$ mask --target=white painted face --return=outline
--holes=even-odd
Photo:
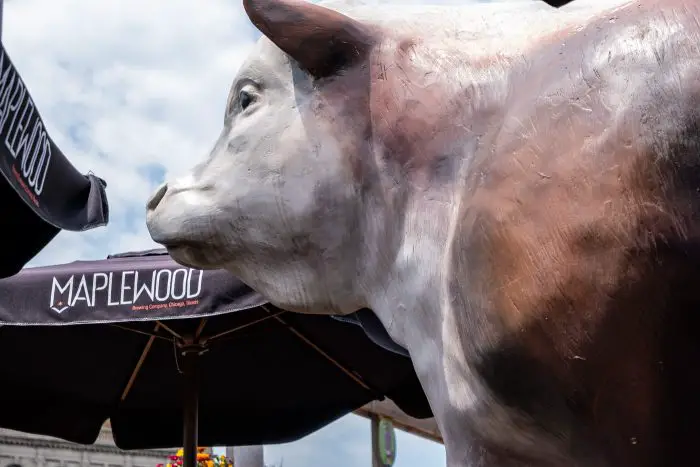
[[[350,119],[350,126],[344,126],[342,103],[352,96],[340,96],[334,100],[314,89],[312,78],[267,38],[262,38],[240,70],[231,88],[223,130],[208,157],[185,176],[161,186],[148,203],[147,225],[152,238],[165,246],[176,261],[197,268],[226,268],[279,306],[309,312],[352,312],[354,307],[351,282],[355,269],[353,251],[360,247],[355,228],[357,224],[357,188],[343,153],[348,150],[347,136],[363,126],[362,117]],[[346,296],[335,294],[333,301],[329,298],[328,290],[345,290]]]

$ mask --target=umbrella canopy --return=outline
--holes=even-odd
[[[54,436],[81,443],[93,443],[106,419],[110,418],[117,446],[127,449],[183,446],[182,423],[194,415],[183,408],[183,393],[192,395],[197,389],[182,373],[191,374],[193,360],[197,361],[200,445],[245,445],[293,441],[368,403],[387,396],[413,417],[432,416],[409,359],[373,343],[361,327],[328,317],[287,313],[268,305],[264,299],[225,271],[201,271],[176,265],[163,250],[114,256],[102,261],[80,261],[64,265],[28,269],[11,278],[0,280],[0,376],[0,426]]]
[[[4,248],[0,261],[0,277],[7,277],[15,274],[53,239],[60,230],[82,231],[105,225],[108,221],[108,206],[105,193],[105,182],[90,174],[86,176],[79,173],[62,153],[48,134],[27,87],[0,43],[0,175],[0,197],[3,213],[3,235],[5,244],[12,247]]]

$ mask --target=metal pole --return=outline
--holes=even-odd
[[[371,449],[372,467],[381,467],[379,455],[379,424],[380,418],[375,414],[370,415],[371,429]]]
[[[198,359],[201,351],[201,347],[197,345],[183,346],[182,353],[183,359],[182,359],[184,383],[183,406],[183,467],[197,467],[198,428],[199,396],[199,364]]]

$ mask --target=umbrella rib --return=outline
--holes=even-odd
[[[154,334],[154,333],[143,331],[131,328],[121,325],[113,323],[110,323],[111,326],[124,330],[132,332],[139,334],[145,335],[150,337],[162,339],[171,342],[172,340],[166,337]]]
[[[161,327],[167,331],[176,338],[182,341],[183,340],[182,336],[177,333],[173,330],[164,324],[163,323],[162,321],[157,321],[157,322]]]
[[[276,314],[276,315],[271,316],[284,325],[294,334],[304,342],[310,346],[357,383],[358,385],[371,392],[375,392],[359,377],[343,366],[305,336],[288,323],[286,322]],[[261,308],[270,313],[266,306],[262,304]]]
[[[279,311],[279,312],[264,317],[242,325],[236,327],[222,332],[211,336],[206,339],[209,342],[213,340],[217,339],[226,335],[243,329],[248,327],[270,319],[274,318],[286,312],[284,311]],[[268,313],[271,313],[267,309],[263,307]]]
[[[139,359],[132,372],[125,388],[121,396],[121,401],[123,402],[127,396],[130,391],[141,368],[157,336],[153,333],[149,338],[149,339],[141,354]],[[156,333],[161,325],[160,322],[156,322],[156,325],[153,332]]]
[[[203,318],[202,318],[198,327],[195,334],[195,338],[198,339],[203,331],[208,319],[209,318],[205,317]]]

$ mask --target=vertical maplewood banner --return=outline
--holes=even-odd
[[[35,255],[61,230],[82,231],[105,225],[108,221],[108,205],[105,190],[105,182],[92,174],[84,175],[75,168],[52,140],[35,102],[4,47],[0,43],[0,174],[0,195],[3,207],[0,223],[9,234],[13,247],[0,256],[0,278],[14,273]]]

